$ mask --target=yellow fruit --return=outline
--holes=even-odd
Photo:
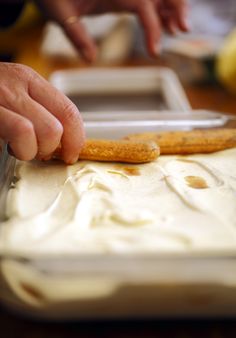
[[[226,39],[219,53],[216,64],[216,69],[217,75],[220,81],[227,88],[232,92],[236,93],[236,28]]]

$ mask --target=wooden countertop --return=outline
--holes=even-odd
[[[49,338],[53,337],[62,338],[72,338],[76,337],[85,338],[158,338],[205,338],[236,338],[236,320],[209,320],[205,321],[195,320],[186,320],[176,321],[168,320],[162,321],[158,320],[142,321],[92,322],[56,323],[48,323],[29,321],[8,312],[0,306],[0,327],[1,337],[6,338],[10,337],[25,338]],[[236,97],[229,93],[219,85],[215,84],[187,84],[183,86],[193,108],[198,109],[204,108],[232,114],[236,114]],[[32,32],[25,40],[20,50],[19,50],[15,61],[29,65],[46,77],[54,70],[70,67],[85,67],[85,64],[75,64],[58,62],[52,61],[42,56],[39,51],[39,47],[42,31],[41,26]],[[128,64],[134,66],[143,65],[148,65],[151,63],[141,60],[134,60]],[[150,65],[162,64],[158,61]]]

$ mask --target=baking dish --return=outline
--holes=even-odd
[[[125,137],[132,129],[132,133],[151,132],[158,130],[168,130],[200,128],[210,128],[223,126],[228,123],[229,117],[223,114],[211,111],[203,110],[187,110],[185,111],[161,111],[163,112],[155,111],[135,111],[124,114],[124,112],[113,111],[112,113],[106,112],[86,112],[82,114],[87,136],[93,138],[107,138],[109,139]]]
[[[82,113],[87,111],[100,112],[123,111],[124,113],[128,112],[153,110],[158,111],[167,110],[176,111],[184,111],[190,109],[190,105],[185,93],[180,82],[174,72],[168,68],[160,67],[146,67],[128,68],[100,68],[64,70],[53,73],[50,78],[50,82],[68,96],[79,108]]]
[[[4,219],[4,212],[6,205],[6,195],[10,186],[14,179],[14,168],[15,162],[14,158],[8,155],[7,148],[6,144],[0,139],[0,192],[1,190],[0,197],[0,221]]]
[[[55,319],[127,318],[156,316],[161,317],[172,316],[176,317],[187,316],[234,316],[236,312],[236,247],[235,250],[220,252],[210,252],[167,254],[106,254],[55,255],[36,254],[29,256],[1,252],[1,260],[0,297],[3,303],[11,308],[24,314],[38,318]],[[196,113],[188,111],[189,121],[179,113],[166,112],[166,121],[163,115],[159,125],[155,125],[155,129],[171,128],[178,129],[196,127],[199,120],[201,128],[205,113],[206,126],[210,128],[211,120],[207,112],[200,112],[201,118],[197,120]],[[109,122],[113,137],[119,137],[123,135],[122,129],[127,121],[131,121],[132,113],[127,115],[122,128],[118,113],[114,114],[113,126],[102,114],[97,120],[93,120],[93,113],[89,113],[85,124],[90,137],[104,135],[109,138],[111,134],[104,132],[104,126]],[[0,162],[1,211],[3,216],[8,189],[14,181],[14,160],[7,155],[6,147],[3,147]],[[227,119],[219,114],[214,116],[213,121],[217,118],[222,125]],[[130,133],[136,132],[136,126],[129,125],[126,131]],[[148,127],[144,123],[142,130],[146,132]],[[170,114],[176,118],[170,120]],[[165,125],[160,125],[164,119]]]
[[[67,95],[79,108],[87,127],[87,135],[90,136],[90,128],[92,128],[93,138],[96,129],[96,137],[103,137],[103,129],[109,137],[114,137],[116,130],[122,131],[125,136],[131,127],[134,132],[140,132],[145,124],[146,131],[151,131],[157,128],[171,129],[180,127],[182,128],[201,127],[205,128],[210,127],[218,127],[225,124],[227,117],[218,113],[203,110],[201,111],[193,112],[183,88],[175,72],[168,68],[162,67],[115,68],[98,68],[65,70],[54,72],[49,79],[52,84]]]

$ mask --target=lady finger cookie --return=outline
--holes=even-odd
[[[87,160],[107,162],[115,162],[138,163],[147,163],[155,160],[159,156],[160,152],[159,146],[155,142],[151,141],[142,141],[136,140],[132,141],[126,140],[110,140],[88,139],[85,144],[80,154],[80,160]],[[55,152],[54,157],[61,159],[60,158],[60,148]]]
[[[147,132],[149,133],[136,134],[127,136],[125,139],[135,141],[133,140],[154,141],[160,148],[161,154],[186,154],[205,153],[209,153],[218,151],[230,148],[236,147],[236,129],[213,129],[209,130],[203,130],[181,131],[167,131],[155,133]]]

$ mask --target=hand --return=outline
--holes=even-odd
[[[127,11],[135,14],[139,17],[145,32],[147,46],[148,50],[151,55],[156,55],[160,53],[160,40],[162,29],[166,30],[173,34],[178,30],[187,31],[188,27],[186,22],[187,8],[186,0],[59,0],[35,0],[49,16],[61,24],[70,39],[88,61],[94,61],[96,57],[96,45],[85,29],[80,20],[76,20],[76,18],[84,15],[111,12],[116,12]]]
[[[62,149],[62,158],[66,163],[71,164],[77,161],[79,154],[84,142],[84,133],[83,126],[80,114],[77,108],[70,100],[41,77],[30,68],[22,65],[6,63],[0,63],[0,138],[4,139],[9,145],[15,157],[21,160],[31,160],[37,158],[46,160],[50,159],[51,155],[61,143]]]

